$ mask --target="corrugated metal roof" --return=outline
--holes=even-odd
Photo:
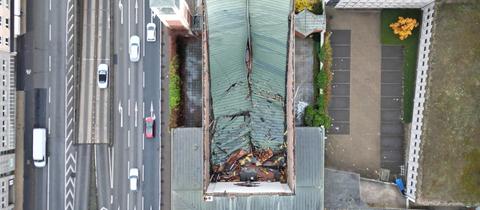
[[[297,187],[294,196],[275,196],[267,195],[232,197],[224,197],[216,196],[212,202],[207,202],[203,201],[202,182],[203,171],[202,164],[203,153],[202,142],[202,128],[180,128],[172,130],[172,209],[179,210],[292,210],[308,210],[323,209],[324,177],[324,134],[322,128],[300,128],[296,127],[296,143],[295,147],[296,155],[296,179]]]

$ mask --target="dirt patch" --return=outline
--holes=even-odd
[[[480,203],[480,162],[470,160],[479,160],[480,137],[480,90],[480,40],[478,36],[480,32],[480,4],[474,2],[449,4],[443,1],[438,3],[436,9],[431,63],[424,117],[422,152],[420,160],[420,171],[417,202],[428,204],[461,204],[474,205]]]

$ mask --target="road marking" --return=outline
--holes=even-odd
[[[129,194],[131,193],[127,193],[127,210],[129,209],[129,196],[130,198]]]
[[[135,23],[138,24],[138,0],[135,0]]]
[[[142,133],[142,150],[144,150],[145,146],[145,135],[143,131]]]
[[[144,196],[142,194],[142,205],[141,206],[142,210],[144,209]]]
[[[120,23],[123,24],[123,5],[121,1],[122,0],[119,0],[119,4],[118,2],[119,6],[120,12]]]
[[[138,111],[137,102],[135,102],[135,118],[134,116],[135,120],[134,123],[135,123],[135,127],[137,127],[138,115]]]
[[[110,203],[113,204],[113,195],[110,195]]]
[[[145,56],[145,39],[142,39],[143,45],[144,47],[142,48],[143,50],[142,58],[143,57]],[[142,6],[143,16],[143,23],[144,25],[145,23],[145,10],[144,8],[146,7]],[[143,24],[142,26],[142,31],[145,36],[145,30],[146,28]],[[141,5],[145,5],[145,4],[144,0],[141,4]]]
[[[119,110],[120,118],[120,126],[123,127],[123,106],[122,108],[121,103],[119,100],[118,112]]]
[[[144,173],[145,175],[144,170],[144,164],[142,164],[142,180],[144,183]]]
[[[130,147],[130,130],[128,130],[127,133],[127,146]]]
[[[143,109],[142,110],[142,117],[145,117],[145,104],[143,100],[142,105]]]
[[[131,14],[130,9],[131,11],[130,6],[130,0],[127,0],[128,6],[127,4],[128,12],[128,17],[127,15],[128,19],[128,37],[132,36],[131,35],[130,22],[130,16],[131,18],[130,12]]]
[[[49,0],[49,9],[51,12],[51,0]],[[47,209],[48,209],[48,208],[47,207]]]
[[[51,57],[49,54],[48,59],[49,72],[51,72]]]
[[[50,124],[51,120],[50,122],[50,117],[48,117],[48,134],[50,134],[51,130],[50,132],[51,128]]]
[[[151,102],[150,111],[150,116],[153,116],[153,110],[154,112],[153,105],[153,101]]]
[[[131,71],[129,67],[128,70],[128,85],[130,85],[130,79],[131,81],[130,77],[131,79],[130,74]]]
[[[48,102],[50,105],[51,101],[51,88],[49,85],[48,92]]]
[[[49,203],[50,187],[49,188],[50,181],[50,157],[48,157],[47,160],[47,209],[49,209]]]
[[[142,85],[144,89],[145,87],[145,73],[143,70],[142,75]],[[145,53],[144,52],[144,54],[145,54]]]
[[[97,158],[96,154],[97,156],[97,149],[94,145],[94,168],[98,168]],[[98,189],[98,178],[96,178],[95,181],[96,186]],[[95,177],[98,177],[98,170],[95,170]]]
[[[51,41],[51,24],[49,24],[49,41]]]
[[[113,183],[114,171],[113,167],[114,169],[114,156],[115,158],[114,153],[115,155],[114,151],[114,147],[113,146],[111,150],[112,152],[111,151],[112,154],[110,168],[111,173],[110,174],[110,186],[112,190],[113,188]]]

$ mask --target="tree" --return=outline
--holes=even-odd
[[[418,23],[416,19],[412,18],[406,18],[399,16],[397,22],[395,22],[390,24],[389,27],[392,28],[393,32],[398,35],[400,40],[404,40],[409,37],[408,36],[412,35],[412,30],[413,32],[414,28],[418,27]]]

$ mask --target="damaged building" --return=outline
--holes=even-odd
[[[292,11],[293,5],[291,1],[277,1],[273,4],[269,1],[237,0],[205,0],[204,4],[203,55],[204,64],[203,77],[204,82],[203,95],[204,105],[203,116],[205,152],[205,185],[212,184],[211,189],[219,186],[212,183],[232,183],[243,181],[278,182],[278,190],[284,193],[292,193],[294,189],[294,154],[293,82],[293,47],[294,37],[292,20]]]

